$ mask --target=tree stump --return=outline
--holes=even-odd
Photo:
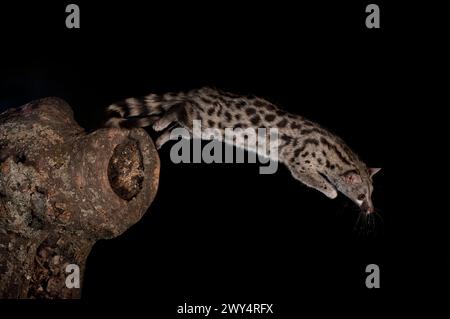
[[[74,264],[80,267],[81,281],[86,259],[96,240],[112,238],[121,234],[140,219],[149,207],[157,190],[159,178],[159,157],[152,141],[143,129],[100,129],[88,134],[75,122],[71,108],[65,101],[57,98],[45,98],[25,105],[16,109],[9,109],[0,115],[0,298],[79,298],[81,288],[67,288],[67,265]]]

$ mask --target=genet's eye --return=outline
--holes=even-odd
[[[364,200],[365,199],[365,195],[363,194],[359,194],[361,195],[358,195],[357,199],[360,200]]]

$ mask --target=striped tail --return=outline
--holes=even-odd
[[[173,95],[169,94],[162,95],[152,94],[139,98],[129,98],[119,102],[110,105],[107,109],[107,120],[104,125],[107,127],[119,127],[128,128],[149,126],[162,117],[166,111],[170,109],[174,105],[180,103],[180,99],[176,99]]]

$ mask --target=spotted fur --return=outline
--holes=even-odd
[[[107,110],[110,117],[106,124],[111,127],[141,127],[152,126],[154,130],[163,132],[156,142],[158,149],[169,140],[171,129],[176,126],[183,126],[192,132],[192,120],[201,120],[202,129],[209,128],[215,128],[220,130],[223,135],[224,128],[278,128],[279,148],[278,160],[286,165],[290,170],[293,177],[310,187],[317,189],[330,198],[335,198],[339,191],[351,199],[368,213],[373,211],[371,197],[373,189],[372,184],[372,176],[378,169],[368,168],[348,146],[338,137],[317,124],[295,114],[288,113],[266,100],[253,96],[242,96],[206,87],[187,92],[171,93],[160,95],[152,94],[139,98],[130,98],[118,103],[110,105]]]

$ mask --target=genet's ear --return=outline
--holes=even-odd
[[[378,172],[382,169],[380,168],[369,168],[370,176],[371,177],[372,177]]]
[[[357,184],[362,182],[361,176],[356,172],[356,171],[352,170],[343,174],[342,177],[347,184]]]

